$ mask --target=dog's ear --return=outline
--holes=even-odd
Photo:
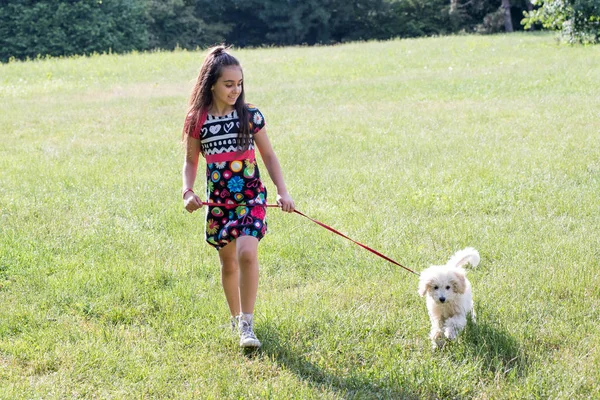
[[[453,289],[456,293],[460,294],[464,294],[464,293],[466,289],[466,279],[465,274],[462,270],[458,270],[454,272],[454,276],[452,281]]]
[[[429,289],[431,285],[431,278],[425,273],[421,273],[420,279],[419,282],[418,292],[421,297],[425,296]]]

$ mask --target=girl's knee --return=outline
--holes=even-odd
[[[235,252],[225,253],[223,251],[220,255],[221,270],[223,274],[227,274],[236,273],[239,268],[237,257]]]
[[[253,237],[241,237],[236,240],[237,242],[236,250],[237,252],[237,259],[240,267],[257,264],[258,260],[258,240]]]
[[[256,263],[258,258],[256,249],[248,248],[242,248],[238,250],[238,261],[240,266],[242,266],[251,265]]]
[[[223,274],[233,274],[238,272],[239,267],[237,261],[235,260],[226,261],[222,260],[221,265],[221,270]]]

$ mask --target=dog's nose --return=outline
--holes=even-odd
[[[439,300],[441,303],[444,303],[446,299],[444,298],[446,297],[440,297]]]

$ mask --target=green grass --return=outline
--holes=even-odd
[[[459,340],[436,353],[430,349],[428,319],[424,301],[418,295],[416,277],[296,215],[269,211],[269,233],[260,246],[261,275],[256,330],[265,347],[257,354],[243,354],[227,328],[228,313],[221,287],[217,255],[203,240],[203,213],[187,215],[180,199],[180,173],[183,157],[179,139],[188,95],[202,60],[203,52],[154,53],[55,59],[0,65],[0,389],[0,399],[129,398],[327,398],[514,398],[600,398],[600,238],[600,142],[599,138],[600,48],[559,46],[550,35],[516,35],[470,36],[347,44],[331,47],[270,48],[234,51],[244,66],[248,100],[258,105],[266,116],[270,136],[298,209],[416,270],[444,261],[457,249],[472,245],[481,252],[482,264],[468,273],[474,288],[478,325],[469,325]],[[262,168],[272,200],[276,191]]]

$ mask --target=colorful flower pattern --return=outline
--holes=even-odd
[[[233,176],[228,182],[228,187],[231,192],[238,193],[242,191],[244,186],[244,181],[241,177],[237,176]]]
[[[267,191],[260,178],[259,170],[255,158],[222,162],[208,163],[206,172],[207,180],[207,197],[209,202],[224,204],[220,206],[208,206],[206,224],[206,241],[218,250],[237,238],[241,236],[254,236],[260,240],[267,233],[266,212],[266,207],[260,205],[266,203]],[[249,120],[253,134],[259,131],[264,125],[264,118],[255,106],[248,105]]]

